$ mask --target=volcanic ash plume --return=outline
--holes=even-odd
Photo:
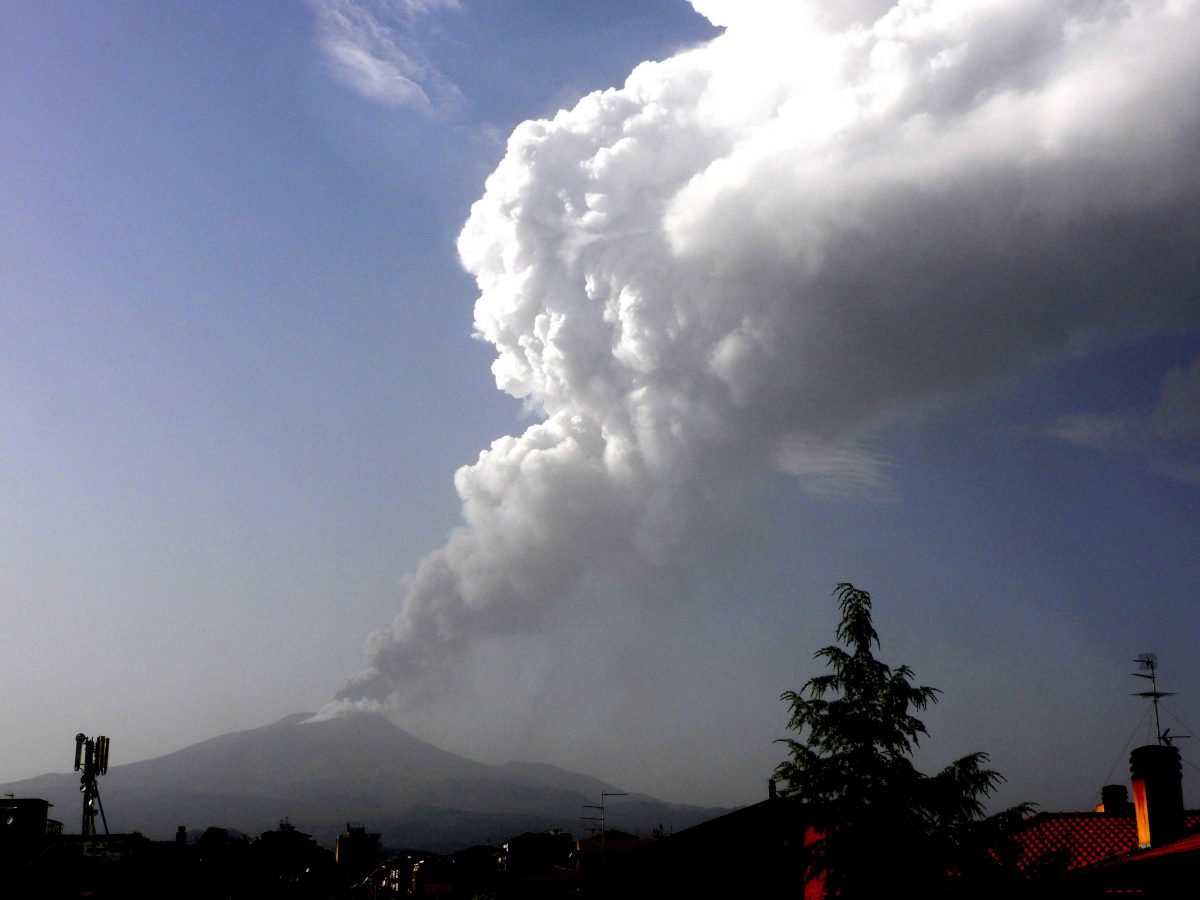
[[[976,395],[1022,368],[1112,336],[1196,324],[1200,122],[1200,4],[1183,0],[1045,2],[933,0],[819,10],[804,5],[694,0],[695,7],[727,30],[709,44],[634,70],[623,89],[594,93],[552,119],[521,124],[459,237],[460,257],[479,282],[475,327],[498,351],[493,370],[499,387],[543,415],[522,436],[501,438],[455,476],[464,522],[411,576],[396,620],[368,640],[369,667],[341,692],[342,705],[417,696],[482,637],[536,630],[614,574],[630,593],[663,589],[704,521],[773,471],[793,474],[818,491],[867,490],[883,478],[876,447],[882,427]]]

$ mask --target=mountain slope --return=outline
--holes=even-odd
[[[360,822],[383,834],[385,844],[452,850],[483,839],[499,841],[522,830],[558,827],[580,833],[585,804],[597,804],[600,792],[616,790],[602,781],[543,764],[521,763],[493,766],[460,757],[411,736],[380,715],[359,714],[309,723],[307,714],[297,714],[263,727],[219,736],[154,759],[112,767],[100,780],[101,798],[113,832],[139,831],[153,838],[167,839],[181,823],[193,829],[220,824],[252,835],[277,826],[282,818],[328,842],[350,822]],[[668,804],[644,796],[612,801],[609,826],[645,832],[659,823],[682,829],[718,812]],[[79,779],[76,774],[54,774],[5,785],[0,789],[20,797],[40,797],[56,804],[51,814],[64,822],[67,832],[77,831],[80,813]]]

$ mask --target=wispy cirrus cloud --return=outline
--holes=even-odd
[[[458,87],[431,63],[418,37],[418,31],[429,17],[442,11],[460,9],[458,0],[392,0],[386,3],[367,0],[314,0],[313,5],[317,20],[317,39],[335,77],[347,86],[370,99],[393,107],[411,109],[432,117],[451,114],[461,105],[462,95]]]
[[[1200,485],[1200,355],[1186,365],[1175,367],[1164,376],[1155,405],[1148,409],[1127,409],[1104,413],[1082,413],[1059,418],[1051,427],[1050,433],[1059,440],[1104,452],[1135,455],[1145,458],[1157,469],[1178,480]]]

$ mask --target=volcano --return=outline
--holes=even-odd
[[[181,824],[193,831],[216,825],[254,836],[285,821],[327,843],[352,822],[382,834],[385,846],[447,851],[479,843],[498,843],[523,831],[559,828],[578,834],[585,830],[586,804],[599,805],[601,793],[620,790],[604,781],[541,763],[515,762],[497,766],[464,758],[413,737],[381,715],[362,712],[313,722],[311,713],[299,713],[263,727],[222,735],[156,758],[112,767],[100,780],[101,796],[110,830],[121,833],[138,832],[155,839],[168,839]],[[678,831],[724,811],[666,803],[641,794],[607,800],[607,827],[647,834],[658,825]],[[77,828],[80,799],[78,774],[49,774],[1,786],[0,792],[49,800],[68,833]]]

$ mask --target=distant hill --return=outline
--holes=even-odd
[[[298,828],[328,843],[352,821],[382,834],[385,845],[450,851],[476,843],[497,843],[523,831],[556,827],[583,834],[585,804],[598,804],[601,791],[618,790],[600,780],[547,765],[515,762],[497,767],[466,759],[414,738],[380,715],[362,713],[309,723],[310,714],[295,714],[265,727],[223,735],[154,759],[112,767],[100,780],[101,796],[112,832],[140,832],[157,840],[172,837],[180,824],[197,831],[214,824],[254,835],[275,827],[285,818]],[[676,831],[720,814],[723,810],[669,804],[641,795],[609,799],[608,826],[643,833],[660,824]],[[50,774],[0,786],[0,792],[49,800],[68,833],[79,831],[81,797],[78,774]]]

